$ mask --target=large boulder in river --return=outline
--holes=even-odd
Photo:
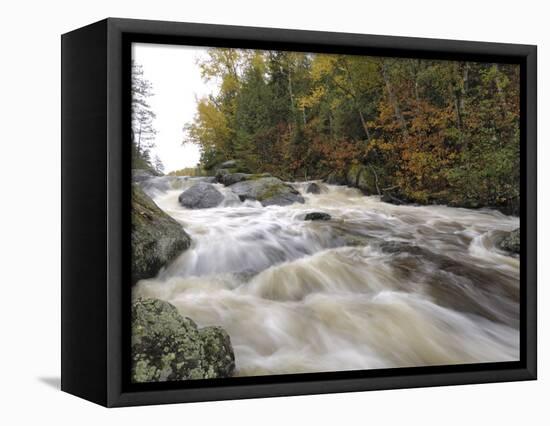
[[[229,335],[225,330],[219,327],[206,327],[201,329],[189,318],[181,316],[173,305],[166,302],[154,299],[139,299],[133,302],[131,310],[132,329],[131,342],[132,370],[131,377],[133,382],[150,382],[201,379],[226,378],[232,376],[235,368],[235,358]]]
[[[171,261],[190,246],[191,239],[179,223],[162,211],[143,191],[138,185],[134,184],[132,188],[131,235],[132,257],[131,261],[132,267],[132,284],[136,283],[138,280],[155,277],[160,269]]]
[[[204,182],[198,182],[180,194],[178,200],[182,206],[192,209],[210,208],[215,207],[222,203],[224,198],[220,191],[217,190],[212,184]]]
[[[222,170],[226,173],[218,173],[216,176],[217,182],[221,183],[226,186],[229,186],[238,182],[246,180],[249,175],[244,173],[228,173],[224,170]]]
[[[304,199],[296,189],[290,185],[285,183],[279,179],[274,177],[260,177],[258,178],[239,182],[234,184],[229,187],[234,193],[238,195],[241,201],[248,200],[258,200],[263,206],[276,205],[284,206],[292,204],[296,202],[300,203],[304,203]]]
[[[519,254],[520,250],[520,229],[518,228],[510,232],[499,241],[497,245],[500,249],[512,253]]]
[[[306,193],[316,194],[320,194],[321,192],[321,188],[317,183],[313,182],[314,183],[310,183],[306,188]]]

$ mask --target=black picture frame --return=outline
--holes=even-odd
[[[537,252],[536,230],[537,46],[524,45],[413,38],[185,23],[110,18],[62,35],[62,261],[62,390],[108,407],[310,394],[526,380],[536,380],[537,323],[536,318],[536,274]],[[521,78],[521,146],[520,361],[509,362],[301,374],[159,383],[131,384],[129,380],[130,292],[129,278],[130,188],[129,122],[130,106],[130,47],[133,42],[286,50],[402,57],[453,59],[520,64]]]

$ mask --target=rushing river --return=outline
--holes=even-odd
[[[322,184],[323,190],[319,195],[305,194],[306,183],[294,184],[306,200],[305,204],[263,207],[255,201],[240,202],[228,189],[215,184],[226,197],[221,207],[189,211],[178,204],[178,195],[196,179],[174,178],[168,186],[165,178],[157,178],[164,185],[151,185],[146,189],[162,209],[182,224],[193,240],[192,246],[153,279],[140,281],[134,289],[134,297],[154,297],[170,302],[185,316],[192,318],[199,326],[220,325],[229,333],[235,351],[237,375],[255,375],[519,360],[519,259],[499,251],[494,243],[503,233],[519,227],[519,219],[491,210],[472,210],[439,206],[395,206],[381,202],[378,197],[363,196],[357,189]],[[305,214],[313,211],[330,213],[331,221],[304,221]]]

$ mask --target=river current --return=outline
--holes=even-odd
[[[473,210],[440,206],[397,206],[381,202],[377,196],[364,196],[357,189],[321,184],[321,194],[305,194],[306,183],[293,183],[306,200],[304,204],[263,207],[256,201],[241,202],[228,188],[215,184],[226,198],[217,208],[190,210],[178,204],[178,195],[197,179],[161,177],[145,183],[145,189],[162,209],[180,223],[192,238],[192,245],[153,279],[140,281],[134,288],[133,297],[152,297],[170,302],[185,316],[192,318],[199,326],[219,325],[231,336],[236,360],[236,375],[241,376],[506,361],[519,360],[519,259],[498,250],[494,244],[503,233],[519,227],[519,219],[493,210]],[[304,221],[304,215],[310,212],[324,212],[331,215],[331,221]]]

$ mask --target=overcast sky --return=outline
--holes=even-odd
[[[152,158],[158,154],[165,167],[165,173],[186,167],[194,167],[200,159],[200,151],[197,145],[191,144],[182,145],[184,125],[193,119],[196,109],[196,100],[213,91],[214,86],[203,81],[200,76],[200,70],[196,63],[197,58],[205,56],[205,48],[185,46],[138,43],[133,43],[132,57],[135,62],[143,66],[144,78],[152,82],[154,95],[148,100],[156,116],[154,126],[158,133],[155,140],[156,147],[152,151]]]

